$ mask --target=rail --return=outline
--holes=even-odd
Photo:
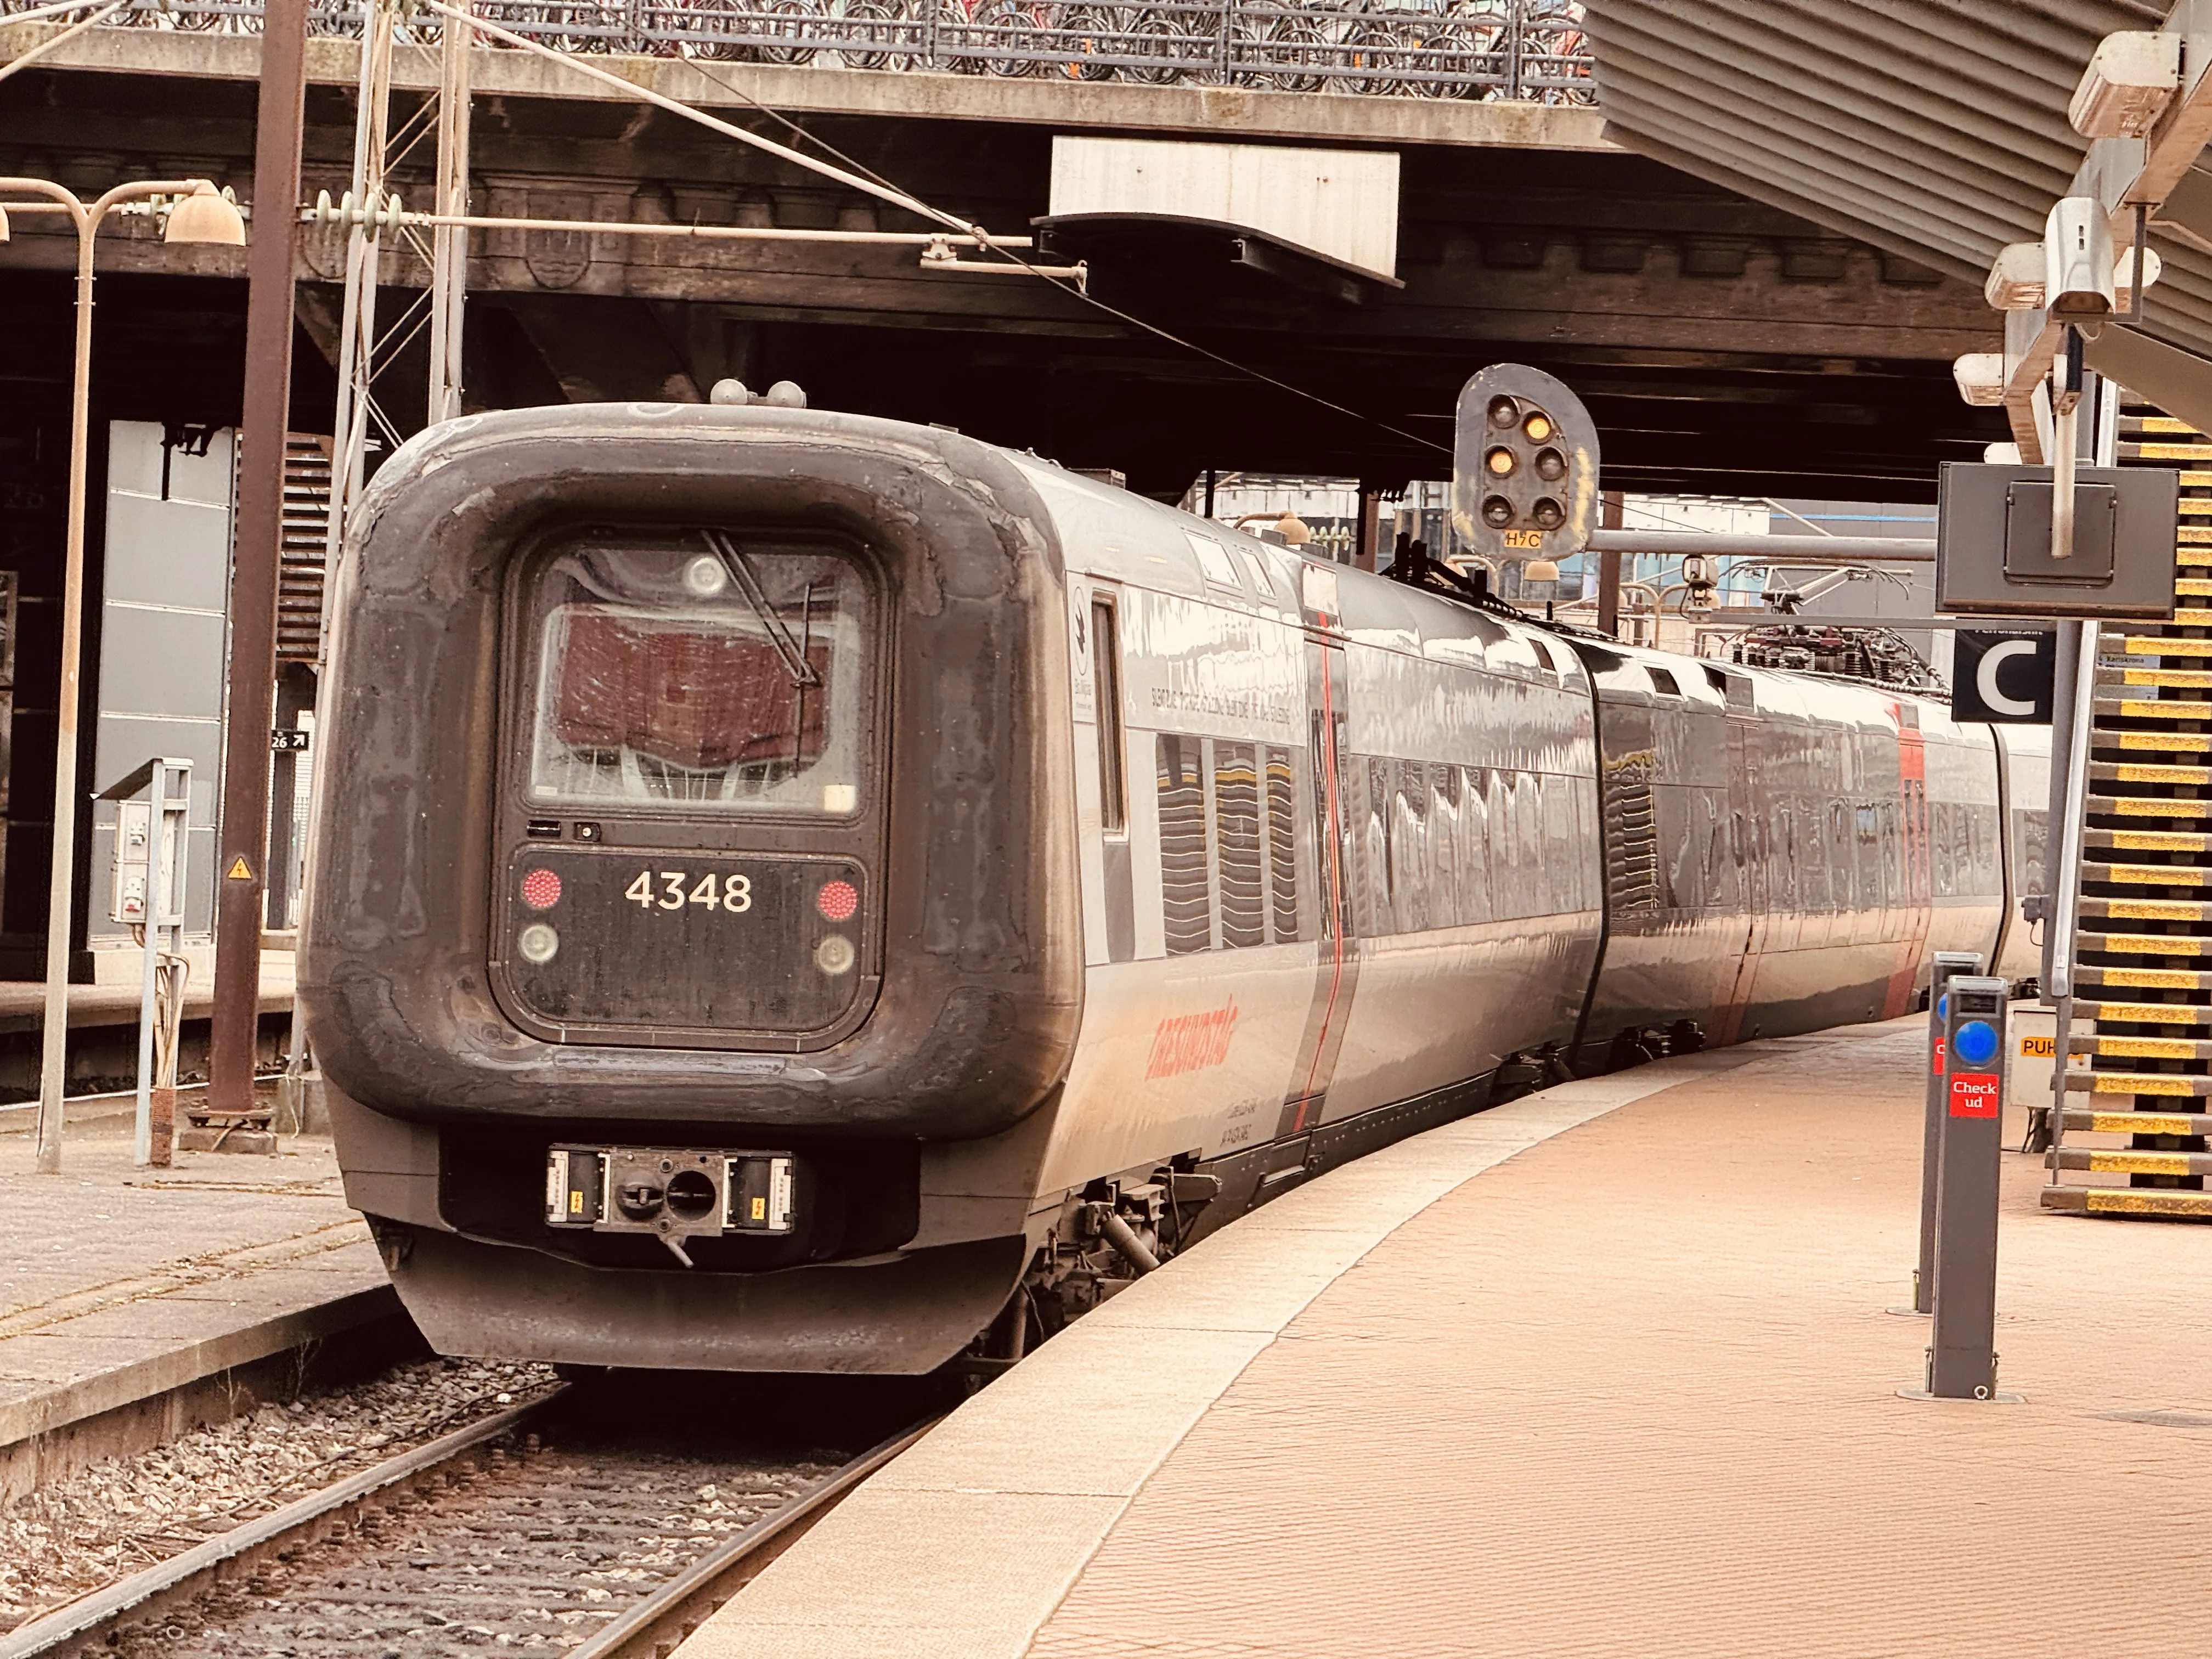
[[[1581,0],[1439,0],[1404,5],[1357,0],[1314,5],[1292,0],[1179,0],[1124,6],[1045,0],[480,0],[477,15],[568,52],[881,71],[932,71],[1007,77],[1584,105],[1595,102]],[[224,34],[253,34],[260,29],[259,0],[133,0],[101,27]],[[312,33],[357,37],[365,15],[362,0],[310,0]],[[417,44],[437,38],[438,25],[419,13],[401,26]],[[0,0],[1,23],[40,0]]]
[[[0,1635],[0,1659],[53,1659],[129,1644],[132,1632],[157,1629],[228,1583],[242,1582],[264,1564],[303,1556],[319,1544],[343,1541],[374,1525],[376,1512],[420,1491],[435,1492],[472,1457],[545,1421],[553,1405],[572,1385],[564,1385],[390,1458]],[[823,1477],[635,1599],[597,1634],[568,1649],[574,1659],[653,1659],[663,1656],[866,1480],[917,1441],[938,1419],[932,1418],[908,1426]],[[434,1575],[416,1595],[395,1596],[365,1583],[354,1586],[383,1612],[411,1601],[427,1607],[449,1587]],[[543,1511],[526,1509],[515,1526],[542,1527]],[[330,1615],[331,1606],[309,1593],[319,1617]],[[228,1651],[231,1638],[216,1630],[213,1645]],[[607,1517],[602,1512],[597,1543],[606,1543]],[[463,1573],[464,1588],[484,1589]],[[262,1598],[280,1594],[264,1585]]]

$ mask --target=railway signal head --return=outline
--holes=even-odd
[[[1458,403],[1453,514],[1455,532],[1470,550],[1493,559],[1556,561],[1583,550],[1595,522],[1598,496],[1598,443],[1594,424],[1579,399],[1554,377],[1523,365],[1499,364],[1484,369],[1466,383]]]

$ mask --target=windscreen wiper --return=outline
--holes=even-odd
[[[823,682],[781,619],[775,614],[749,560],[723,532],[708,529],[702,532],[708,546],[723,563],[766,629],[774,647],[795,685],[818,688]]]

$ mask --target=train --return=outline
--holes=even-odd
[[[2025,902],[2041,893],[2047,740],[1954,721],[1942,698],[1897,687],[1643,650],[1317,558],[953,431],[802,408],[601,404],[477,415],[429,428],[392,455],[366,493],[333,588],[322,788],[299,988],[350,1203],[368,1217],[404,1306],[440,1352],[594,1367],[907,1374],[1002,1364],[1208,1232],[1351,1158],[1551,1081],[1694,1048],[1898,1015],[1914,1005],[1934,950],[1972,950],[2020,981],[2037,970]]]

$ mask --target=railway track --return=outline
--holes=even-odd
[[[0,1659],[141,1659],[283,1654],[299,1659],[416,1659],[477,1645],[544,1649],[583,1659],[657,1659],[927,1425],[910,1420],[858,1455],[795,1450],[773,1400],[752,1423],[684,1426],[718,1403],[697,1389],[639,1408],[636,1383],[568,1383],[390,1458],[0,1636]]]

